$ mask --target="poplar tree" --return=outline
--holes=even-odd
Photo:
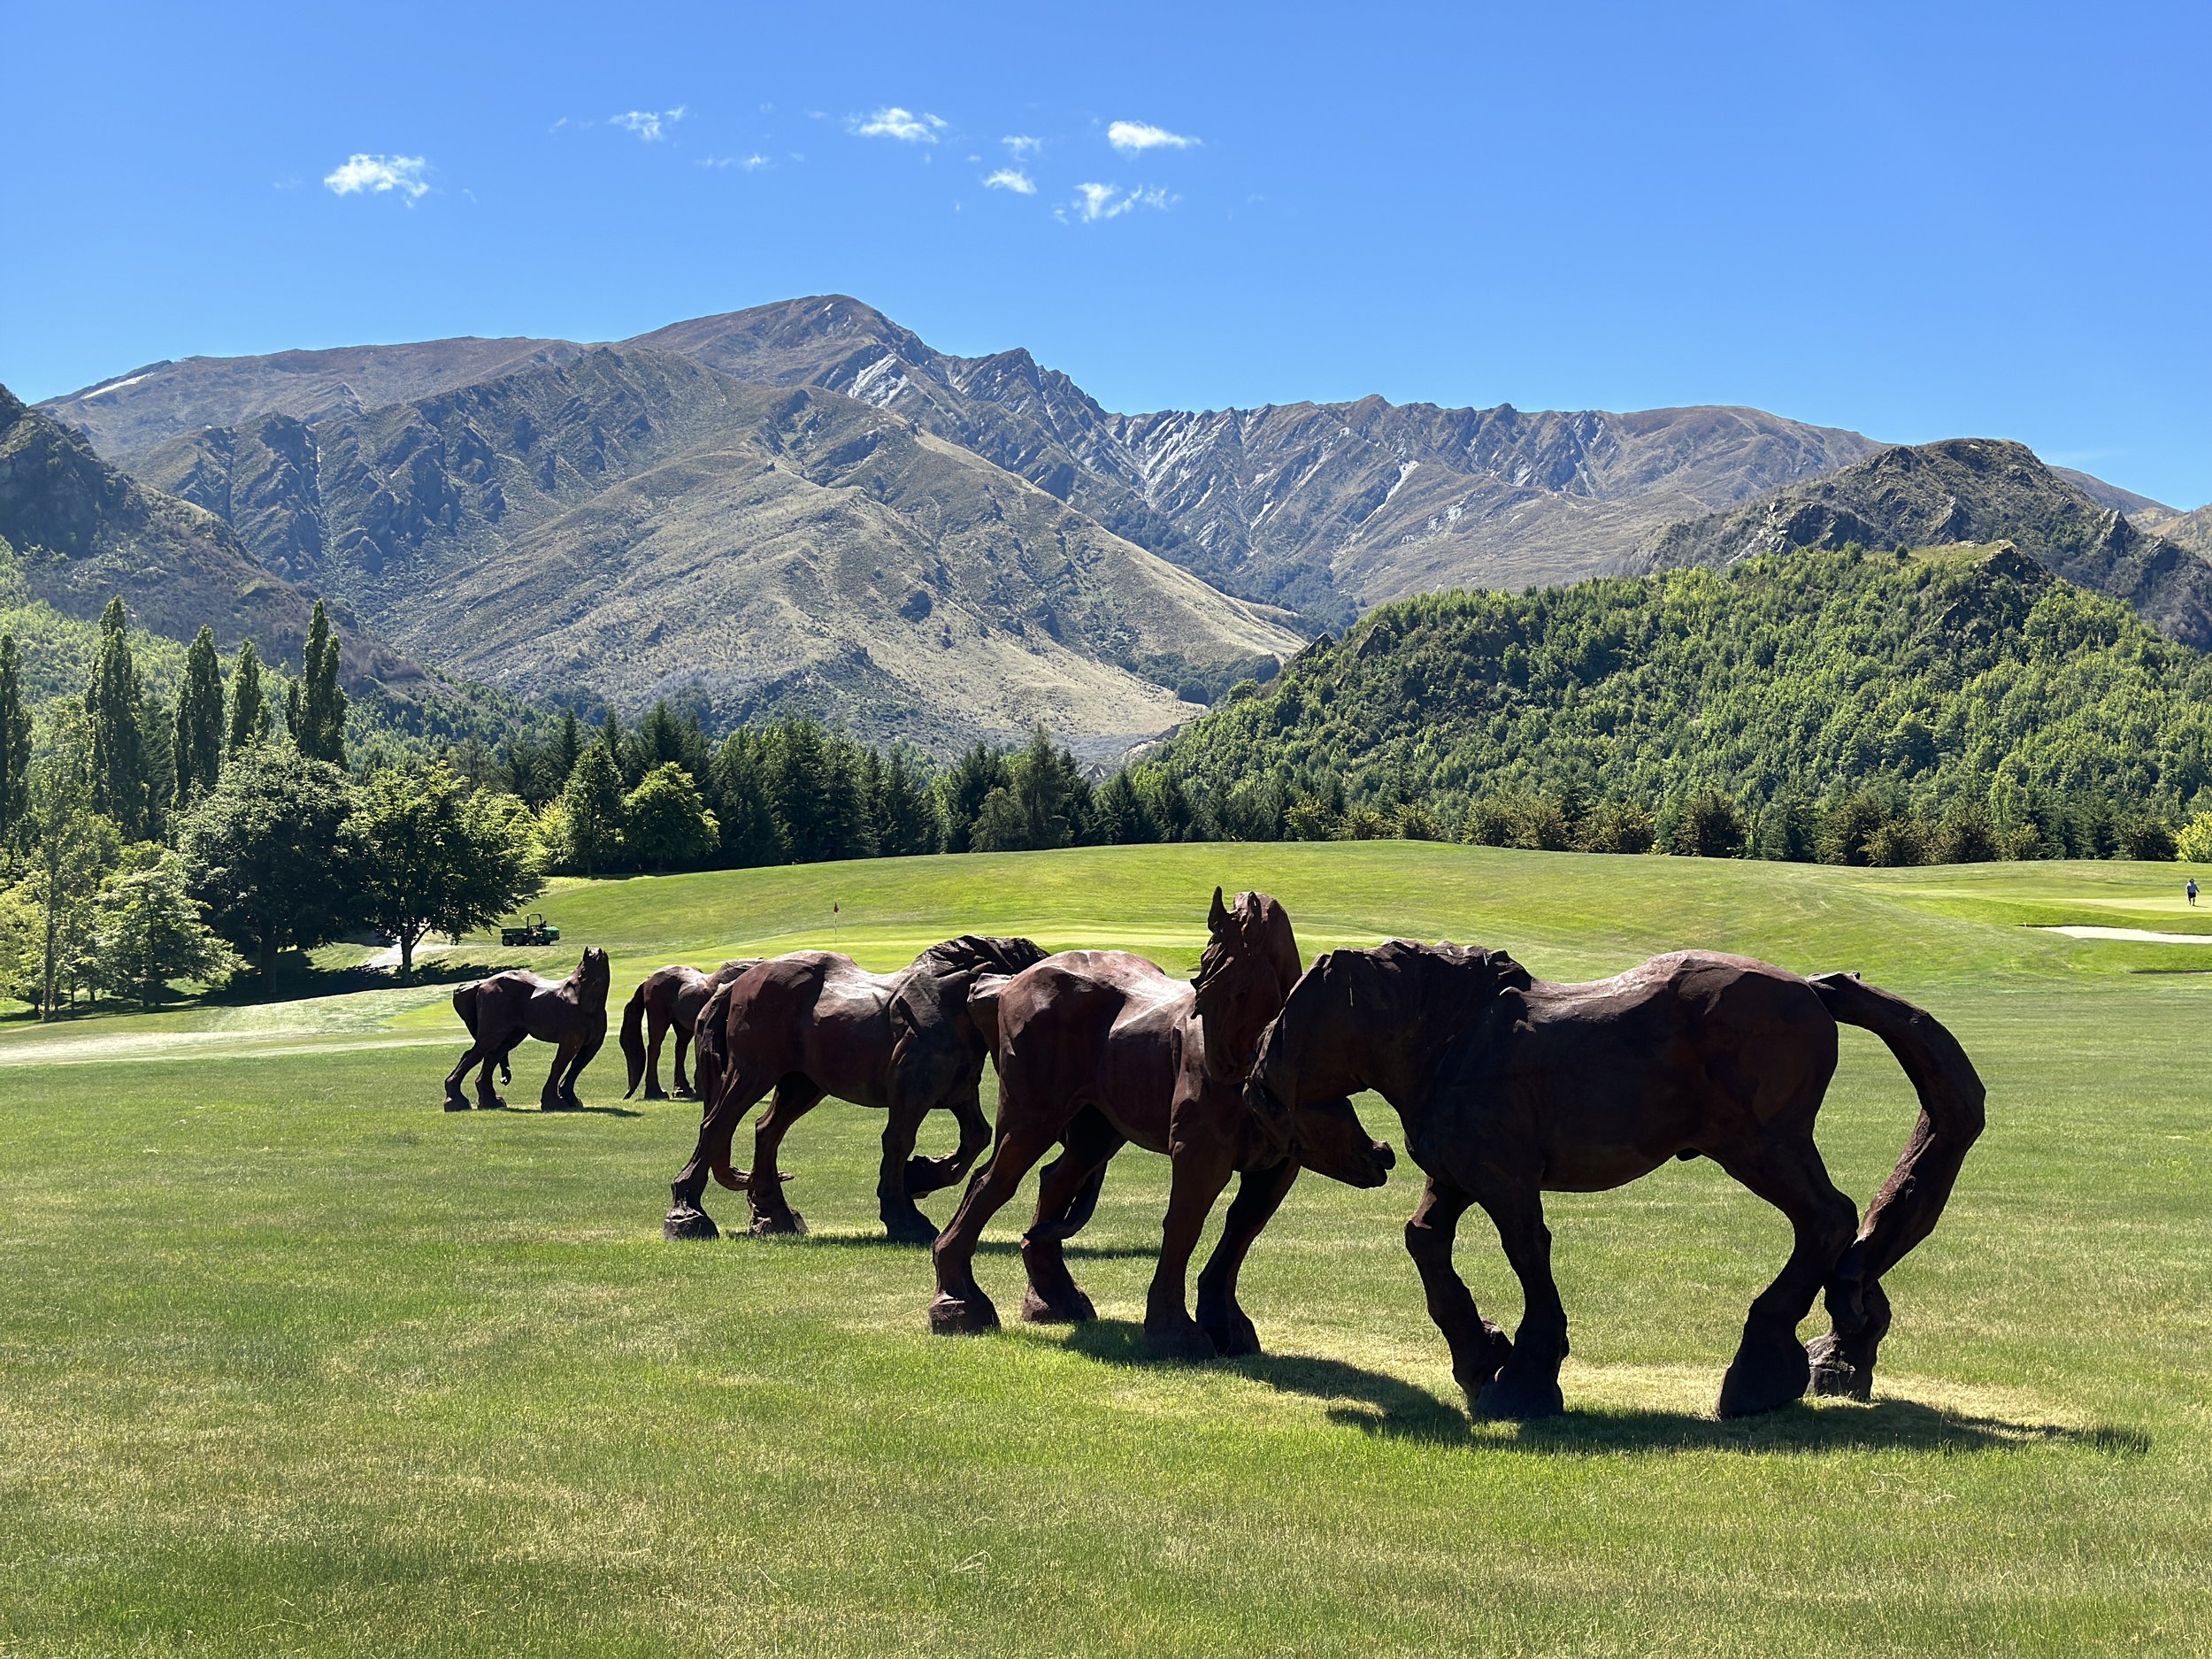
[[[263,741],[272,730],[273,718],[263,684],[258,656],[250,640],[242,642],[233,679],[227,744],[228,755],[234,756]]]
[[[114,822],[129,841],[154,839],[158,811],[145,743],[143,690],[128,644],[127,615],[119,596],[110,601],[100,619],[101,639],[84,705],[89,722],[94,809]]]
[[[10,843],[28,811],[32,725],[22,698],[22,657],[12,634],[0,636],[0,847]]]
[[[349,699],[339,684],[340,648],[322,600],[318,599],[313,609],[305,651],[302,681],[296,691],[298,715],[294,726],[294,736],[303,756],[343,767],[345,764],[344,729]]]
[[[220,667],[211,628],[203,626],[189,649],[179,695],[174,733],[175,800],[180,811],[213,787],[219,778],[224,757],[226,721]]]

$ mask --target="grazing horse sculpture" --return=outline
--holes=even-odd
[[[878,1187],[879,1211],[890,1238],[900,1242],[928,1243],[936,1231],[913,1200],[958,1180],[989,1140],[978,1091],[988,1041],[969,1009],[979,979],[1013,975],[1045,956],[1028,940],[964,936],[930,948],[896,974],[873,975],[836,952],[803,951],[761,962],[714,992],[696,1034],[705,1108],[695,1151],[675,1179],[664,1234],[672,1239],[712,1238],[718,1229],[700,1206],[708,1176],[748,1196],[755,1235],[804,1232],[803,1220],[785,1200],[775,1163],[780,1142],[793,1124],[826,1095],[887,1111]],[[912,1156],[918,1129],[929,1110],[942,1106],[953,1111],[959,1127],[959,1149],[941,1159]],[[730,1165],[731,1144],[738,1120],[772,1088],[775,1099],[756,1125],[754,1165],[749,1175]]]
[[[1249,1246],[1286,1196],[1301,1167],[1259,1129],[1239,1096],[1261,1034],[1299,977],[1301,960],[1287,914],[1271,896],[1245,892],[1229,908],[1217,888],[1209,918],[1210,938],[1194,982],[1174,980],[1148,960],[1121,951],[1074,951],[1048,958],[989,992],[1001,1092],[994,1150],[933,1248],[939,1290],[929,1310],[932,1329],[946,1335],[995,1328],[997,1311],[973,1277],[972,1257],[983,1227],[1056,1141],[1065,1148],[1041,1177],[1036,1218],[1021,1242],[1028,1281],[1021,1314],[1029,1322],[1078,1322],[1094,1317],[1093,1305],[1068,1272],[1061,1246],[1089,1217],[1107,1161],[1128,1141],[1171,1157],[1171,1195],[1143,1325],[1148,1350],[1160,1356],[1205,1358],[1259,1353],[1257,1333],[1236,1300],[1236,1278]],[[1346,1101],[1309,1109],[1302,1160],[1356,1187],[1382,1185],[1392,1155],[1367,1137]],[[1200,1276],[1197,1318],[1187,1311],[1187,1266],[1213,1205],[1233,1172],[1242,1176],[1218,1245]]]
[[[446,1079],[445,1110],[469,1110],[458,1086],[470,1068],[480,1063],[476,1104],[482,1109],[500,1109],[507,1104],[492,1085],[491,1071],[496,1064],[503,1081],[512,1081],[508,1056],[527,1036],[557,1044],[556,1057],[540,1098],[544,1110],[577,1110],[581,1104],[575,1093],[576,1079],[601,1047],[606,1032],[610,971],[606,951],[595,947],[587,949],[576,971],[558,984],[516,968],[462,986],[452,997],[454,1007],[471,1033],[472,1042]]]
[[[659,1085],[658,1068],[663,1042],[672,1027],[675,1037],[673,1075],[675,1097],[690,1097],[694,1087],[686,1073],[686,1054],[693,1041],[695,1024],[715,989],[756,964],[758,959],[736,959],[725,962],[712,975],[680,964],[657,969],[641,983],[626,1007],[618,1039],[628,1072],[625,1100],[635,1094],[642,1079],[646,1101],[670,1099]]]
[[[1962,1047],[1932,1017],[1901,998],[1838,972],[1807,979],[1752,959],[1696,951],[1660,956],[1613,979],[1583,985],[1537,981],[1502,952],[1402,941],[1325,955],[1298,983],[1262,1044],[1244,1098],[1281,1147],[1297,1150],[1310,1103],[1372,1087],[1400,1113],[1410,1154],[1429,1178],[1405,1239],[1474,1414],[1526,1419],[1563,1409],[1557,1373],[1567,1349],[1567,1322],[1551,1272],[1541,1192],[1610,1190],[1678,1157],[1707,1156],[1791,1220],[1795,1245],[1781,1272],[1754,1302],[1717,1406],[1724,1418],[1772,1409],[1814,1391],[1869,1399],[1878,1345],[1891,1321],[1880,1278],[1935,1226],[1967,1151],[1984,1126],[1984,1087]],[[1896,1168],[1860,1225],[1854,1204],[1831,1183],[1812,1135],[1837,1061],[1839,1021],[1871,1031],[1892,1050],[1916,1089],[1921,1117]],[[1525,1294],[1525,1317],[1511,1341],[1481,1317],[1450,1260],[1455,1224],[1471,1202],[1488,1212]],[[1808,1348],[1795,1333],[1824,1284],[1833,1328]]]

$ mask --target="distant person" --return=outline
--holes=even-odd
[[[2187,880],[2185,890],[2188,904],[2192,907],[2196,907],[2199,891],[2198,886],[2193,876]]]

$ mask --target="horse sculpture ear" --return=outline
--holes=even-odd
[[[1230,920],[1229,913],[1224,903],[1224,890],[1217,885],[1214,891],[1209,918],[1209,926],[1211,933],[1219,935]]]

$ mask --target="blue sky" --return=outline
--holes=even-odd
[[[37,398],[163,358],[472,333],[617,338],[679,319],[810,292],[854,293],[949,351],[1025,347],[1122,411],[1360,396],[1535,408],[1742,403],[1899,441],[2000,434],[2185,508],[2212,499],[2212,150],[2202,101],[2212,5],[2133,5],[1047,6],[141,6],[87,2],[0,13],[0,81],[12,137],[0,189],[0,381]]]

